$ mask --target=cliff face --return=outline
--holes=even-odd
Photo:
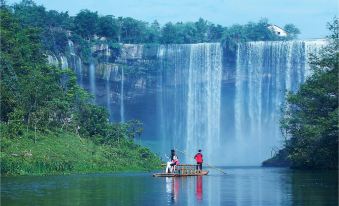
[[[138,96],[142,96],[148,93],[153,93],[156,88],[156,81],[158,74],[157,70],[159,63],[157,58],[158,52],[158,45],[143,45],[123,44],[117,49],[111,49],[106,43],[96,44],[91,48],[91,58],[86,65],[75,51],[73,42],[69,41],[69,52],[66,54],[49,54],[48,59],[49,63],[63,68],[70,68],[76,72],[79,86],[80,85],[95,96],[95,102],[100,105],[107,107],[112,121],[122,121],[124,117],[123,111],[125,102],[133,102]]]

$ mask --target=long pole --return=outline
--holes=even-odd
[[[206,163],[205,162],[206,166],[207,166],[215,169],[223,173],[224,174],[228,174],[226,173],[222,170],[214,166],[210,165]],[[184,154],[185,154],[187,153],[178,149],[174,148],[175,150],[180,152]]]
[[[222,170],[214,166],[210,165],[206,163],[206,166],[213,168],[223,173],[224,174],[228,174],[226,173]]]

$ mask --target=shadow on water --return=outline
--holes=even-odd
[[[37,177],[1,177],[1,205],[127,205],[209,205],[213,206],[224,205],[314,205],[337,205],[338,182],[337,171],[297,171],[281,168],[241,167],[225,167],[226,175],[211,170],[209,175],[197,177],[155,178],[149,173],[92,174],[86,175],[53,176]]]
[[[292,186],[292,198],[294,205],[338,205],[338,171],[293,171],[291,176]]]

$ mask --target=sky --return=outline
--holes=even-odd
[[[167,22],[190,21],[196,21],[201,17],[211,22],[225,26],[229,26],[233,24],[244,24],[250,21],[256,22],[262,18],[267,18],[271,24],[275,24],[282,27],[286,24],[291,23],[295,24],[301,31],[299,39],[322,38],[329,34],[326,26],[327,22],[331,21],[335,16],[338,17],[339,5],[339,0],[121,0],[123,1],[115,0],[34,0],[39,5],[43,5],[49,10],[68,11],[70,15],[76,15],[81,9],[88,9],[92,11],[97,11],[101,15],[110,15],[127,17],[131,17],[149,22],[156,20],[162,24]],[[6,0],[9,5],[21,0]]]

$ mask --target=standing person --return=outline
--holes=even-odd
[[[199,149],[198,152],[194,157],[195,161],[196,159],[197,164],[196,169],[198,170],[202,170],[203,156],[201,152],[203,150]]]

